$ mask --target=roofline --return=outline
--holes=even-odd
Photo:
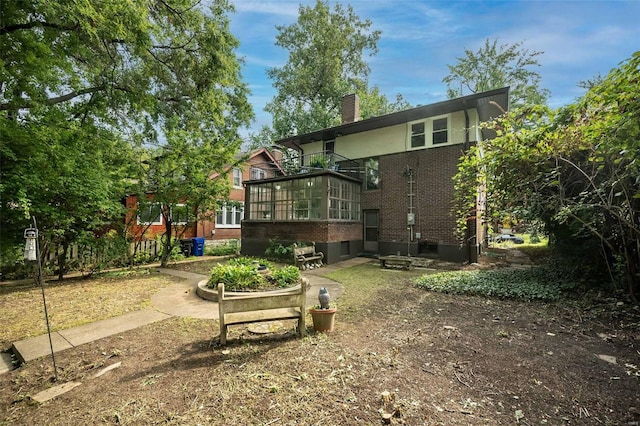
[[[300,145],[318,141],[330,140],[338,137],[367,131],[404,123],[432,116],[436,116],[470,108],[476,108],[480,107],[479,100],[487,98],[501,98],[502,102],[497,102],[496,111],[508,111],[508,101],[509,87],[501,88],[426,105],[420,106],[405,110],[354,122],[344,124],[299,135],[292,136],[275,141],[275,144],[298,150],[300,150]],[[495,116],[500,114],[482,114]]]

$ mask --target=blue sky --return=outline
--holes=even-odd
[[[590,79],[599,74],[605,75],[614,67],[640,49],[640,0],[580,1],[437,1],[415,0],[360,0],[342,1],[330,0],[328,4],[351,4],[359,18],[371,20],[373,29],[382,31],[377,55],[367,58],[371,71],[369,84],[378,86],[390,100],[399,92],[413,105],[423,105],[446,99],[446,86],[441,79],[448,74],[447,64],[453,65],[466,49],[477,50],[487,38],[510,44],[523,41],[523,49],[545,52],[539,58],[542,81],[541,86],[551,91],[550,106],[558,107],[572,102],[585,92],[576,85],[582,80]],[[257,132],[261,126],[271,124],[271,116],[262,109],[276,94],[266,74],[267,68],[284,66],[288,53],[275,45],[276,25],[290,25],[297,20],[299,4],[314,5],[316,1],[262,0],[231,0],[237,11],[231,15],[231,32],[241,41],[237,54],[244,58],[243,77],[252,93],[249,99],[253,106],[256,118],[250,129],[241,133]]]

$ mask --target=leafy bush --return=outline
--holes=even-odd
[[[173,261],[178,261],[186,259],[186,257],[183,253],[180,246],[178,245],[177,245],[172,247],[171,252],[169,259]]]
[[[292,263],[293,259],[293,245],[285,246],[277,242],[277,240],[270,240],[268,246],[265,251],[265,256],[270,259]]]
[[[238,240],[230,240],[224,244],[215,246],[207,246],[205,249],[205,254],[213,256],[220,256],[233,255],[238,252]]]
[[[561,280],[553,270],[540,267],[524,269],[510,269],[447,272],[422,276],[415,281],[417,286],[427,290],[453,294],[475,295],[489,297],[508,298],[526,300],[542,300],[547,301],[559,299],[562,291],[574,287],[574,282]]]
[[[229,259],[229,264],[234,265],[238,265],[251,266],[257,269],[257,265],[264,265],[266,268],[271,269],[273,268],[273,264],[269,261],[267,259],[250,257],[244,256],[235,258]]]
[[[211,271],[207,286],[215,289],[218,283],[224,283],[227,291],[239,291],[249,289],[258,289],[267,285],[267,280],[257,270],[253,265],[236,265],[228,263],[226,264],[216,265]]]
[[[215,266],[211,271],[210,277],[207,283],[207,287],[215,289],[218,283],[224,283],[227,291],[241,291],[262,290],[275,287],[278,288],[284,288],[289,287],[297,283],[300,278],[300,274],[297,267],[289,265],[279,269],[274,267],[271,263],[263,259],[259,259],[247,257],[230,259],[228,263]],[[268,275],[263,275],[258,271],[257,264],[263,264],[269,268],[270,271]]]
[[[300,273],[297,267],[292,265],[288,265],[281,268],[273,270],[266,278],[275,286],[280,288],[284,288],[289,287],[298,282],[300,278]]]

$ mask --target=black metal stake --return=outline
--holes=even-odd
[[[55,359],[50,327],[46,302],[44,287],[44,282],[42,270],[40,251],[39,239],[40,238],[36,237],[36,254],[38,266],[38,274],[39,282],[41,287],[43,300],[44,310],[51,352],[54,370],[54,381],[57,381],[57,369]],[[38,235],[37,230],[36,218],[32,216],[33,226],[36,231],[36,235]]]

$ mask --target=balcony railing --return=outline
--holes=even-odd
[[[308,173],[323,170],[330,170],[361,179],[363,170],[362,166],[356,161],[350,159],[330,151],[323,151],[283,160],[281,164],[288,175],[295,174]]]
[[[302,156],[296,156],[282,159],[279,163],[280,168],[285,172],[285,176],[297,175],[305,173],[310,173],[322,170],[331,170],[355,178],[362,179],[364,175],[364,168],[356,161],[347,158],[333,152],[323,151]],[[280,176],[279,169],[272,163],[265,163],[263,164],[255,163],[252,165],[251,180],[257,180],[271,178]]]

